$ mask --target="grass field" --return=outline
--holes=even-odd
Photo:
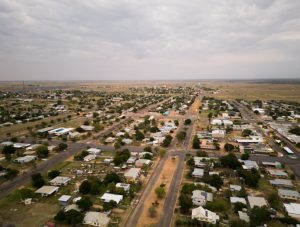
[[[202,84],[203,86],[215,89],[219,89],[222,90],[218,93],[213,95],[214,97],[222,99],[234,99],[238,98],[248,100],[254,100],[258,99],[267,100],[280,100],[289,101],[300,102],[300,84],[281,84],[261,83],[229,82],[211,82]]]

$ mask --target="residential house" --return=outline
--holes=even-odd
[[[57,192],[58,192],[59,188],[60,187],[50,186],[42,186],[42,187],[35,191],[35,193],[39,194],[44,197],[52,195]]]
[[[291,180],[287,179],[275,179],[273,180],[269,180],[269,183],[273,186],[287,188],[293,188],[294,186]]]
[[[204,169],[196,168],[195,167],[192,173],[192,176],[196,178],[202,178],[204,174]]]
[[[267,206],[267,202],[265,198],[264,197],[248,196],[247,197],[247,198],[249,205],[251,209],[255,207],[256,206],[260,207]]]
[[[110,220],[110,218],[105,214],[100,212],[90,211],[88,212],[86,212],[83,220],[83,224],[94,226],[101,227],[105,227],[109,224]]]
[[[71,179],[70,177],[62,176],[58,176],[56,177],[49,182],[51,184],[49,185],[56,186],[65,186],[69,183]]]
[[[300,195],[299,192],[298,192],[294,190],[282,189],[278,189],[278,195],[283,199],[294,200],[298,200],[300,199]]]
[[[284,203],[284,207],[289,216],[294,218],[298,220],[300,220],[300,204],[296,203]]]
[[[130,168],[124,175],[125,178],[129,181],[136,181],[139,177],[141,173],[141,168]]]
[[[201,206],[197,207],[199,208],[192,209],[192,219],[194,219],[198,220],[202,222],[206,222],[212,224],[216,224],[219,220],[219,216],[215,213],[209,210],[205,209]]]
[[[123,201],[123,195],[114,194],[110,193],[104,193],[101,198],[102,201],[107,203],[111,201],[115,201],[118,205],[122,199]]]
[[[205,191],[199,190],[194,190],[192,193],[192,198],[191,196],[193,203],[193,205],[202,206],[204,206],[209,200],[209,202],[213,201],[213,194]]]

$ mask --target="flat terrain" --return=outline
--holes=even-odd
[[[254,83],[232,82],[213,82],[215,83],[209,82],[211,83],[203,83],[202,85],[209,88],[218,89],[222,90],[213,96],[217,98],[230,100],[240,98],[238,99],[254,100],[258,99],[267,100],[279,100],[300,102],[300,84],[283,84],[261,83]]]

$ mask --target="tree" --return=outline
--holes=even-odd
[[[104,211],[108,211],[116,207],[117,205],[117,203],[115,201],[111,200],[111,201],[107,203],[105,202],[103,205],[103,209]]]
[[[82,209],[84,211],[88,210],[93,204],[91,199],[89,198],[91,197],[85,196],[83,197],[78,201],[76,203],[80,209]]]
[[[73,209],[70,210],[66,212],[65,213],[65,221],[68,225],[73,226],[77,225],[82,223],[84,216],[84,214]]]
[[[152,219],[153,218],[157,216],[157,211],[155,206],[153,204],[148,210],[149,215]]]
[[[163,141],[162,146],[164,147],[168,147],[171,143],[172,139],[173,139],[171,135],[167,135]]]
[[[18,175],[19,171],[16,169],[10,168],[6,168],[6,174],[4,176],[5,179],[12,179]]]
[[[192,119],[187,119],[184,121],[184,125],[190,125],[192,121],[190,120]]]
[[[160,186],[156,188],[155,191],[156,194],[159,199],[161,199],[165,197],[166,193],[166,192],[163,186]]]
[[[164,157],[166,153],[166,150],[162,148],[160,148],[159,151],[159,155],[160,157]]]
[[[58,170],[52,170],[48,172],[48,177],[49,179],[53,179],[58,176],[60,175],[60,171]]]
[[[241,159],[244,160],[248,160],[250,156],[249,153],[245,152],[247,153],[243,153],[241,156]]]
[[[275,192],[273,192],[267,196],[267,199],[271,207],[277,210],[279,210],[281,206],[280,200],[281,200],[277,193]]]
[[[249,226],[249,224],[243,220],[237,219],[233,219],[235,220],[231,220],[230,223],[230,227],[235,227],[239,226],[240,227],[240,226],[247,227]]]
[[[42,145],[38,147],[36,151],[38,157],[41,158],[46,158],[48,156],[49,152],[48,148],[46,146]]]
[[[242,132],[242,136],[245,137],[247,137],[251,135],[252,134],[252,130],[248,129],[244,129]]]
[[[79,192],[83,194],[87,194],[90,193],[91,189],[91,183],[87,180],[86,180],[82,182],[79,188]]]
[[[295,127],[289,130],[290,133],[300,136],[300,127],[298,126]]]
[[[223,183],[223,182],[222,178],[218,175],[217,174],[209,175],[205,174],[207,175],[204,175],[203,180],[205,183],[209,184],[214,187],[218,189],[218,190],[222,187]]]
[[[2,153],[6,155],[7,154],[14,154],[16,150],[14,146],[12,145],[8,145],[10,146],[4,146],[2,152]]]
[[[67,149],[68,145],[65,143],[60,143],[58,147],[59,151],[62,151]]]
[[[232,169],[236,169],[240,167],[241,167],[241,163],[238,160],[235,154],[230,153],[230,154],[227,155],[220,158],[221,164],[223,167],[227,167]]]
[[[179,124],[179,121],[178,120],[174,120],[175,127],[176,125],[178,128]]]
[[[200,143],[199,139],[197,135],[195,135],[193,139],[193,144],[192,145],[193,149],[200,149]]]
[[[179,197],[180,212],[183,214],[188,214],[193,205],[193,203],[190,195],[184,194],[181,193]]]
[[[251,171],[249,171],[242,169],[238,169],[237,174],[244,179],[246,185],[250,187],[256,188],[257,187],[259,182],[260,176],[259,172],[255,169],[251,169]]]
[[[207,157],[208,155],[206,151],[198,150],[196,153],[198,157]]]
[[[186,132],[184,131],[179,132],[176,136],[176,137],[179,141],[183,141],[186,137]]]
[[[143,133],[139,130],[136,130],[135,133],[135,139],[138,141],[142,141],[145,137]]]
[[[250,219],[250,225],[251,227],[255,227],[266,223],[266,222],[270,220],[270,214],[266,206],[260,207],[256,206],[252,209],[251,209],[249,217]]]
[[[144,150],[145,152],[149,152],[152,153],[152,148],[149,146],[145,147]]]
[[[241,211],[245,208],[247,208],[247,205],[243,203],[239,202],[235,202],[237,203],[234,203],[234,212],[237,213],[239,212],[237,211]]]
[[[41,173],[37,173],[35,174],[34,174],[31,176],[32,180],[32,184],[35,188],[39,188],[43,186],[44,186],[45,182],[44,178],[42,177]]]
[[[234,150],[234,145],[230,144],[231,143],[227,143],[224,145],[224,149],[229,152]]]
[[[121,182],[121,179],[119,175],[118,176],[115,172],[111,172],[107,174],[106,175],[103,182],[106,184],[112,183],[116,183],[114,184]]]
[[[54,219],[56,222],[60,222],[61,223],[65,221],[66,216],[64,211],[62,210],[61,210],[55,215]]]

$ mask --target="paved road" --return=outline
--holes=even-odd
[[[174,214],[174,209],[176,204],[177,196],[180,187],[181,179],[183,174],[184,168],[185,162],[184,164],[185,157],[185,153],[184,151],[180,151],[176,153],[173,153],[178,156],[179,162],[177,168],[175,172],[167,194],[163,209],[163,213],[162,217],[159,222],[156,226],[159,227],[167,227],[171,226],[172,222],[173,212]]]
[[[157,181],[159,177],[164,165],[166,160],[168,159],[169,155],[166,155],[165,157],[161,159],[153,173],[144,190],[141,196],[137,205],[134,209],[132,213],[126,223],[126,226],[131,227],[132,227],[136,226],[140,217],[142,213],[145,201],[147,197],[151,192],[152,191],[156,181]]]
[[[7,194],[30,181],[32,173],[33,174],[39,172],[44,172],[50,170],[54,166],[60,163],[64,160],[68,158],[72,155],[76,153],[78,150],[86,148],[86,144],[75,144],[69,143],[68,148],[66,151],[61,152],[38,165],[35,169],[29,171],[23,174],[18,176],[11,181],[4,182],[4,183],[0,185],[0,197],[7,195]]]

